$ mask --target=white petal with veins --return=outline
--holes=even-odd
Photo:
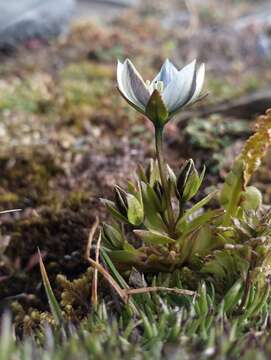
[[[205,72],[205,64],[201,64],[197,72],[196,81],[196,87],[194,93],[191,98],[188,102],[187,105],[195,101],[199,96],[202,90],[204,82]]]
[[[183,105],[188,100],[191,89],[193,82],[195,71],[196,59],[194,61],[187,65],[182,69],[178,72],[177,76],[173,79],[165,89],[162,95],[164,101],[166,105],[169,112],[173,112],[179,107]]]
[[[138,101],[134,94],[130,84],[130,81],[127,68],[127,62],[126,60],[123,64],[119,61],[118,60],[117,71],[117,80],[119,89],[128,100],[141,109],[144,110],[144,106]]]
[[[130,82],[131,88],[137,100],[144,106],[146,106],[149,100],[150,96],[150,94],[146,85],[144,81],[139,73],[136,69],[135,67],[129,59],[126,60]]]
[[[174,65],[167,59],[166,60],[162,66],[159,73],[157,75],[153,80],[152,83],[152,87],[156,82],[161,81],[162,81],[164,85],[164,88],[166,88],[173,79],[178,75],[178,71]]]

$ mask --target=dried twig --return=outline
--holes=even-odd
[[[98,216],[96,216],[95,221],[90,230],[90,231],[86,247],[85,252],[85,257],[86,261],[88,259],[90,255],[90,251],[91,249],[94,236],[99,225],[99,220]]]
[[[8,210],[0,211],[0,214],[4,214],[16,212],[19,212],[23,209],[10,209],[12,210]]]
[[[92,284],[92,294],[91,298],[94,303],[97,302],[97,272],[100,272],[103,276],[119,295],[126,304],[128,300],[128,297],[126,293],[120,287],[111,275],[100,265],[98,260],[99,258],[100,241],[101,235],[99,235],[99,237],[96,249],[96,260],[91,259],[90,255],[90,251],[91,249],[94,236],[99,225],[99,219],[100,218],[96,217],[95,221],[90,230],[90,231],[86,248],[85,253],[85,259],[89,262],[92,267],[94,267],[94,276],[93,280],[94,284]]]
[[[129,296],[145,293],[152,292],[164,291],[171,292],[182,295],[190,296],[194,296],[196,293],[193,291],[175,288],[161,287],[145,287],[134,289],[122,289],[115,280],[103,266],[99,262],[99,258],[101,242],[101,234],[100,234],[96,245],[96,249],[95,260],[90,257],[90,252],[92,244],[93,238],[98,227],[99,223],[99,219],[97,218],[91,229],[88,240],[85,253],[85,258],[90,264],[94,269],[94,274],[92,286],[92,304],[96,305],[98,297],[97,298],[98,271],[104,277],[109,284],[113,287],[124,303],[128,303],[129,299]]]
[[[171,292],[181,295],[192,296],[196,295],[196,292],[188,290],[183,289],[173,288],[163,287],[157,286],[155,287],[145,287],[133,289],[126,289],[124,290],[128,296],[130,295],[134,295],[142,293],[156,292],[160,291],[164,291]]]
[[[98,263],[89,257],[88,259],[87,259],[90,264],[101,273],[104,277],[115,290],[119,295],[124,302],[125,303],[129,302],[128,301],[128,297],[124,289],[121,289],[120,287],[111,275]]]

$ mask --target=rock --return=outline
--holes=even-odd
[[[101,0],[103,1],[99,0],[89,0],[89,2],[106,3],[104,4],[112,5],[128,7],[133,6],[139,5],[139,0]]]
[[[182,129],[184,127],[191,117],[199,117],[204,118],[209,116],[213,114],[220,114],[224,116],[228,116],[232,118],[243,119],[252,119],[259,115],[264,114],[266,110],[271,107],[271,88],[260,90],[250,94],[247,94],[237,99],[232,99],[229,101],[222,101],[222,102],[197,111],[191,110],[190,112],[189,110],[182,113],[179,118],[179,124]]]
[[[75,5],[74,0],[7,0],[0,0],[0,47],[15,46],[19,43],[34,39],[39,39],[46,40],[60,34],[66,30]]]

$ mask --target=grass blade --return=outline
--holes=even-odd
[[[61,309],[54,294],[45,268],[40,251],[38,249],[39,259],[40,269],[42,277],[43,284],[45,289],[49,304],[51,312],[52,312],[54,319],[58,325],[63,324],[64,320],[62,314]]]

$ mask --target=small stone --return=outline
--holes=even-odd
[[[26,42],[36,40],[47,40],[60,34],[66,31],[70,19],[74,8],[74,0],[19,0],[0,1],[0,46],[5,47],[9,46],[12,47],[17,45],[22,42]]]

